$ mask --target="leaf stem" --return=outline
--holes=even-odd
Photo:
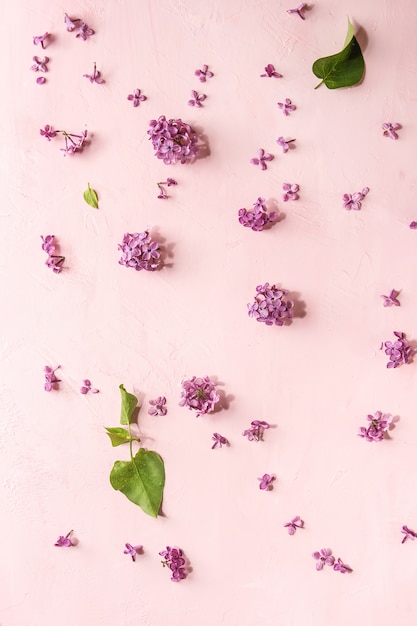
[[[313,88],[316,89],[320,87],[324,82],[324,80],[322,80],[317,86],[316,84],[316,87]]]

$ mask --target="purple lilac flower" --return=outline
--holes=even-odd
[[[298,527],[299,528],[303,528],[304,526],[304,521],[299,517],[301,516],[296,516],[289,522],[283,525],[288,528],[288,534],[293,535],[294,535]]]
[[[392,289],[389,295],[390,296],[382,295],[379,297],[383,298],[383,306],[386,307],[396,306],[400,306],[400,303],[397,297],[400,293],[394,289]]]
[[[277,103],[278,107],[282,110],[285,116],[289,116],[291,111],[292,111],[296,110],[296,106],[292,104],[291,100],[288,98],[286,98],[284,103],[279,102]]]
[[[397,140],[398,138],[397,130],[401,129],[401,125],[398,123],[383,123],[382,127],[384,131],[383,135],[392,139]]]
[[[409,226],[410,229],[417,229],[417,221],[412,221]]]
[[[39,36],[34,36],[33,39],[33,44],[36,45],[41,44],[42,49],[45,49],[47,42],[48,39],[50,35],[47,31],[43,35]]]
[[[45,125],[43,129],[40,129],[40,133],[42,137],[43,136],[49,141],[57,135],[57,131],[56,131],[49,125]]]
[[[307,8],[307,4],[303,2],[298,7],[291,9],[287,10],[287,13],[291,14],[295,13],[298,14],[301,19],[305,20],[305,16],[303,15],[303,11]]]
[[[124,554],[129,554],[131,557],[133,562],[136,560],[136,555],[143,549],[143,545],[132,546],[131,544],[127,543],[125,545],[126,549],[124,550]]]
[[[49,59],[47,56],[43,57],[34,56],[33,58],[34,64],[29,68],[33,71],[36,72],[40,71],[41,72],[47,72],[48,70],[47,65],[49,61]]]
[[[361,210],[361,203],[366,195],[370,192],[368,187],[364,187],[361,192],[357,192],[353,194],[343,194],[343,205],[345,209],[350,210]]]
[[[63,270],[62,265],[66,258],[62,255],[54,254],[56,251],[56,247],[53,235],[48,235],[45,237],[41,236],[42,242],[42,249],[47,253],[48,257],[45,263],[48,267],[52,269],[54,273],[59,273]]]
[[[201,69],[199,69],[195,70],[194,75],[198,77],[201,83],[202,82],[206,82],[206,79],[213,77],[215,75],[209,70],[208,69],[208,65],[204,64]]]
[[[258,478],[259,482],[260,480],[259,489],[269,491],[273,489],[273,487],[272,483],[275,479],[275,476],[267,474],[265,474],[260,478]]]
[[[259,149],[257,155],[258,153],[258,156],[251,159],[250,161],[251,163],[259,166],[261,170],[266,170],[267,168],[266,161],[272,161],[274,157],[273,156],[272,154],[266,153],[263,149]]]
[[[78,19],[71,19],[65,12],[64,17],[64,21],[68,32],[72,32],[78,27],[76,23],[81,21],[81,20],[77,18]]]
[[[370,442],[377,441],[382,441],[393,423],[393,417],[389,414],[385,414],[378,410],[374,415],[367,414],[367,419],[370,424],[366,427],[360,427],[358,435]]]
[[[410,529],[405,525],[401,527],[403,528],[402,529],[401,532],[404,533],[405,536],[403,538],[401,543],[403,544],[407,539],[409,539],[413,541],[417,537],[417,533],[414,531]]]
[[[282,147],[284,153],[288,152],[291,143],[295,141],[295,139],[287,140],[283,139],[285,138],[281,136],[275,141]]]
[[[179,162],[183,164],[193,162],[199,153],[198,140],[197,134],[189,125],[184,123],[181,119],[173,119],[167,120],[164,114],[156,120],[151,120],[150,123],[151,128],[147,131],[155,151],[155,155],[158,159],[162,159],[165,164],[175,163]]]
[[[284,193],[282,197],[284,201],[285,202],[289,200],[297,200],[298,198],[299,185],[297,184],[284,183],[282,187],[284,191]]]
[[[85,77],[89,79],[91,83],[103,84],[105,81],[101,76],[101,72],[97,70],[96,65],[94,62],[93,67],[93,71],[91,75],[87,74],[84,74],[83,77]]]
[[[251,423],[251,427],[243,432],[242,435],[247,437],[249,441],[254,441],[252,440],[258,441],[263,440],[264,431],[270,428],[270,426],[266,421],[253,420]]]
[[[64,136],[65,142],[65,148],[60,148],[65,154],[73,154],[77,152],[82,152],[83,148],[88,144],[87,139],[88,131],[84,130],[80,135],[69,133],[65,131],[61,131]]]
[[[122,251],[122,256],[118,263],[127,267],[131,267],[138,271],[142,270],[153,271],[162,267],[163,263],[161,257],[160,245],[157,241],[153,240],[148,230],[146,230],[141,233],[125,233],[121,244],[118,244],[118,249]]]
[[[58,547],[70,547],[74,545],[71,540],[71,534],[73,533],[73,529],[65,536],[59,536],[57,540],[54,545]]]
[[[278,213],[274,211],[268,212],[264,198],[259,197],[253,205],[253,210],[247,210],[243,207],[238,211],[239,221],[244,227],[248,227],[255,231],[261,231],[278,220]]]
[[[322,570],[325,565],[333,566],[336,559],[332,555],[332,551],[329,549],[322,549],[322,550],[314,552],[312,555],[315,560],[316,558],[316,570],[318,571]]]
[[[49,366],[45,366],[44,369],[45,380],[44,387],[45,391],[50,391],[54,389],[56,389],[56,383],[58,383],[62,381],[55,376],[55,372],[59,367],[60,369],[60,365],[56,366],[58,367],[53,368]]]
[[[166,181],[158,182],[157,185],[159,189],[159,195],[156,197],[159,199],[168,199],[169,196],[167,194],[163,186],[165,185],[169,187],[172,186],[177,185],[177,181],[172,178],[167,178],[167,180]]]
[[[80,389],[80,393],[84,395],[88,393],[90,391],[94,394],[99,393],[99,390],[93,387],[92,386],[91,382],[89,379],[85,379],[82,381],[82,385]]]
[[[338,557],[337,562],[334,563],[333,569],[334,571],[338,571],[343,574],[347,573],[351,573],[353,571],[352,568],[351,569],[349,565],[343,563],[341,559],[339,558]]]
[[[194,106],[197,108],[202,108],[203,106],[202,102],[203,103],[207,97],[205,94],[201,94],[196,91],[197,90],[192,90],[190,100],[188,101],[188,105],[190,106]]]
[[[142,94],[140,89],[135,89],[131,95],[130,93],[127,97],[128,100],[132,102],[133,106],[134,107],[138,107],[140,104],[140,102],[144,101],[148,98],[146,96]]]
[[[253,303],[248,303],[248,316],[255,317],[258,322],[263,322],[269,326],[274,324],[282,327],[289,319],[293,317],[293,302],[285,300],[284,297],[288,292],[268,283],[256,286],[256,295]]]
[[[164,557],[164,561],[161,562],[164,567],[166,566],[170,569],[171,573],[171,580],[174,582],[178,582],[186,578],[187,574],[185,564],[185,560],[183,557],[183,553],[181,549],[168,546],[167,545],[166,550],[164,550],[159,553],[160,556]]]
[[[213,433],[212,438],[214,442],[212,446],[212,450],[213,449],[218,445],[221,449],[222,445],[229,445],[229,441],[223,436],[218,433]]]
[[[36,83],[39,84],[44,84],[46,82],[46,78],[43,76],[39,76],[38,78],[37,76]]]
[[[76,35],[76,38],[80,38],[85,41],[86,40],[91,36],[95,34],[95,31],[91,28],[84,22],[83,22],[78,26],[78,31]]]
[[[216,404],[221,397],[215,388],[217,384],[208,376],[200,378],[194,376],[189,380],[182,381],[182,388],[180,406],[186,406],[191,410],[197,411],[196,417],[213,412]]]
[[[414,351],[410,344],[407,342],[405,333],[394,331],[394,335],[396,336],[397,340],[393,342],[388,341],[383,344],[385,348],[385,354],[389,355],[389,360],[387,364],[387,368],[396,368],[403,364],[407,364],[411,361]]]
[[[167,410],[165,406],[166,404],[166,397],[162,397],[160,396],[155,399],[150,400],[149,403],[151,406],[148,410],[148,414],[155,416],[156,415],[164,416],[167,414]]]
[[[275,70],[275,68],[273,64],[268,64],[265,68],[265,73],[260,75],[262,77],[269,77],[282,78],[282,75]]]

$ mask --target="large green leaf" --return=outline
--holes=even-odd
[[[110,428],[106,427],[107,434],[110,438],[113,447],[115,447],[131,441],[140,441],[138,438],[132,437],[128,430],[120,427]]]
[[[131,423],[131,419],[138,402],[136,396],[126,391],[122,383],[119,387],[121,393],[122,401],[120,421],[121,425],[127,425]]]
[[[354,35],[354,27],[348,19],[348,30],[344,46],[341,52],[331,56],[321,58],[315,61],[312,67],[313,73],[323,80],[315,87],[317,88],[324,83],[329,89],[333,89],[355,85],[361,80],[364,72],[365,65],[361,49]]]
[[[165,477],[164,463],[162,458],[155,452],[140,448],[135,457],[130,462],[120,461],[116,461],[110,473],[110,480],[112,487],[116,490],[120,491],[130,500],[141,508],[146,514],[157,517],[161,506]]]

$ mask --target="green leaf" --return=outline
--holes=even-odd
[[[115,447],[134,440],[136,441],[140,441],[138,438],[132,437],[128,430],[119,427],[113,428],[106,428],[107,433],[110,438],[113,447]]]
[[[164,463],[162,458],[155,452],[140,448],[135,457],[130,462],[120,461],[115,462],[110,474],[110,483],[114,489],[120,491],[131,501],[140,507],[144,512],[153,517],[157,517],[161,506],[165,477]]]
[[[354,85],[360,82],[364,73],[365,65],[361,49],[354,35],[354,27],[348,19],[348,30],[343,50],[337,54],[330,56],[321,58],[315,61],[312,67],[313,73],[323,80],[314,88],[318,88],[324,82],[329,89],[335,89]]]
[[[96,209],[98,209],[98,198],[97,194],[94,189],[91,188],[89,182],[88,184],[88,188],[84,193],[83,195],[84,199],[88,205]]]
[[[128,393],[125,389],[123,383],[119,387],[121,392],[122,400],[120,423],[123,425],[127,425],[131,423],[131,419],[134,411],[137,405],[138,401],[135,395]]]

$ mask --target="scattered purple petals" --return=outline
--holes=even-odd
[[[173,119],[167,120],[164,114],[156,120],[151,120],[150,123],[151,128],[147,131],[155,151],[155,155],[158,159],[162,159],[165,164],[170,164],[179,162],[183,164],[193,162],[199,153],[198,140],[197,134],[189,125],[184,123],[181,119]]]
[[[364,187],[361,192],[357,192],[353,194],[344,194],[342,200],[343,198],[343,207],[348,210],[361,210],[361,203],[369,191],[369,187]]]
[[[187,104],[190,106],[194,106],[198,108],[202,108],[203,104],[202,103],[206,100],[207,96],[205,94],[201,94],[196,91],[197,90],[192,90],[191,93],[191,97]]]
[[[412,221],[409,226],[410,229],[417,229],[417,221]]]
[[[284,201],[285,202],[291,200],[293,201],[298,199],[299,198],[298,194],[299,188],[299,184],[284,183],[282,187],[284,191],[284,193],[282,197]]]
[[[394,289],[392,289],[389,295],[390,296],[382,295],[379,297],[383,298],[383,306],[386,307],[396,306],[400,306],[400,303],[397,297],[400,293]]]
[[[277,103],[278,107],[282,110],[285,116],[289,116],[292,111],[296,110],[296,106],[292,104],[291,100],[288,98],[286,98],[284,103],[279,102]]]
[[[62,381],[55,376],[55,372],[60,366],[59,364],[57,367],[53,368],[49,366],[45,366],[44,369],[45,382],[44,385],[44,390],[48,392],[52,390],[57,389],[57,383]]]
[[[183,557],[183,553],[181,549],[168,546],[165,548],[167,549],[160,552],[159,555],[163,557],[162,565],[165,567],[166,566],[170,569],[171,573],[171,580],[174,582],[178,582],[186,578],[187,574],[185,564],[185,560]]]
[[[49,61],[49,57],[45,56],[46,57],[42,57],[34,56],[33,59],[34,63],[30,68],[32,71],[37,72],[39,71],[44,73],[48,71],[47,65]]]
[[[298,527],[299,528],[303,528],[304,526],[304,521],[299,517],[301,516],[296,516],[289,522],[283,525],[288,528],[288,534],[293,535],[294,535]]]
[[[133,106],[134,107],[138,107],[140,104],[140,102],[144,101],[148,98],[146,96],[142,94],[140,89],[135,89],[131,95],[130,93],[127,97],[128,100],[132,102]]]
[[[267,474],[263,474],[262,478],[258,478],[259,482],[260,480],[259,489],[269,491],[271,491],[273,488],[272,482],[275,480],[275,476]]]
[[[206,82],[206,79],[213,77],[215,75],[208,69],[208,65],[204,64],[201,69],[199,69],[195,70],[194,75],[198,77],[201,83],[202,82]]]
[[[250,161],[251,163],[259,166],[261,170],[266,170],[267,168],[266,161],[272,161],[274,157],[273,156],[272,154],[266,153],[263,149],[259,149],[258,152],[258,156],[251,159]]]
[[[256,288],[256,294],[253,304],[248,303],[248,316],[255,317],[258,322],[262,322],[270,326],[274,324],[282,327],[289,319],[293,317],[293,302],[285,300],[284,297],[288,292],[279,288],[275,285],[269,285],[269,282],[264,285],[258,285]]]
[[[218,433],[213,433],[212,438],[214,442],[212,446],[212,450],[213,449],[218,445],[221,449],[222,445],[224,445],[228,446],[229,445],[229,441],[223,436]]]
[[[84,74],[83,77],[85,77],[89,79],[91,83],[103,84],[105,81],[101,76],[101,72],[97,70],[96,65],[94,62],[93,67],[93,71],[91,75],[87,74]]]
[[[343,574],[353,572],[352,567],[351,569],[349,565],[343,563],[341,559],[339,558],[338,557],[337,562],[334,563],[333,569],[334,571],[338,571]]]
[[[124,550],[124,554],[129,554],[131,557],[133,562],[136,560],[136,555],[143,549],[143,545],[132,546],[131,544],[127,543],[125,545],[126,549]]]
[[[383,123],[382,127],[384,132],[383,133],[384,136],[389,137],[394,140],[398,140],[398,135],[396,131],[401,129],[402,128],[400,124],[398,123]]]
[[[59,273],[63,270],[62,265],[65,260],[65,256],[54,254],[57,250],[56,242],[54,240],[54,235],[48,235],[44,237],[41,236],[42,242],[42,249],[47,253],[48,257],[45,263],[48,267],[52,269],[54,273]]]
[[[65,536],[59,536],[57,540],[54,545],[58,547],[70,547],[74,545],[71,540],[71,535],[74,531],[72,530]]]
[[[239,209],[238,213],[239,219],[239,223],[246,227],[250,228],[255,231],[261,231],[276,222],[278,218],[278,213],[274,211],[268,212],[264,198],[259,197],[253,205],[253,210],[247,210],[244,208]]]
[[[44,84],[46,82],[46,78],[44,76],[40,76],[36,79],[36,83],[39,84]]]
[[[281,136],[275,141],[282,147],[284,153],[288,152],[289,148],[291,147],[290,144],[295,141],[295,139],[287,140],[283,139],[285,138]],[[291,146],[294,147],[296,146]]]
[[[186,406],[191,410],[197,411],[196,417],[213,412],[216,404],[221,397],[215,388],[217,384],[208,376],[200,378],[194,376],[189,380],[182,381],[182,388],[180,406]]]
[[[118,244],[118,249],[122,251],[122,256],[118,263],[127,267],[131,267],[138,271],[142,270],[153,271],[162,267],[163,263],[161,258],[160,245],[157,241],[153,240],[148,230],[141,233],[125,233],[121,244]]]
[[[45,49],[47,45],[47,41],[50,35],[47,31],[43,35],[39,36],[34,36],[33,39],[33,44],[36,45],[41,44],[42,49]]]
[[[411,362],[414,351],[410,344],[407,342],[405,333],[394,331],[394,335],[396,336],[397,340],[393,342],[388,341],[383,344],[385,348],[385,354],[389,355],[389,360],[387,364],[387,368],[396,368],[403,364],[407,364]]]
[[[287,10],[287,13],[291,14],[295,13],[298,14],[301,19],[305,20],[305,16],[303,15],[303,11],[307,8],[307,4],[303,2],[298,7],[291,9]]]
[[[91,382],[89,379],[85,379],[82,381],[82,385],[80,389],[80,393],[84,395],[91,391],[91,393],[95,394],[99,393],[99,390],[93,387],[92,386]]]
[[[385,435],[393,426],[393,417],[389,414],[385,414],[378,410],[374,415],[367,414],[367,419],[370,423],[368,427],[360,427],[358,435],[370,442],[376,441],[376,442],[384,440]]]
[[[329,566],[333,567],[335,560],[334,556],[332,556],[332,551],[329,549],[322,549],[322,550],[314,552],[312,555],[315,560],[316,558],[316,570],[318,571],[322,570],[325,565],[329,565]]]
[[[401,527],[403,528],[402,529],[401,532],[404,533],[405,536],[403,538],[401,543],[403,544],[407,539],[409,539],[413,541],[417,537],[417,533],[414,531],[410,529],[405,525]]]
[[[148,410],[148,414],[155,416],[155,415],[164,416],[167,414],[166,401],[166,397],[162,397],[160,396],[155,399],[150,400],[149,403],[151,406]]]
[[[264,431],[270,428],[270,424],[264,421],[254,420],[251,423],[251,427],[243,432],[241,435],[247,437],[249,441],[254,441],[252,440],[258,441],[263,440]]]
[[[282,78],[281,74],[275,70],[275,68],[273,64],[268,64],[265,68],[265,73],[260,75],[262,77],[269,77]]]

